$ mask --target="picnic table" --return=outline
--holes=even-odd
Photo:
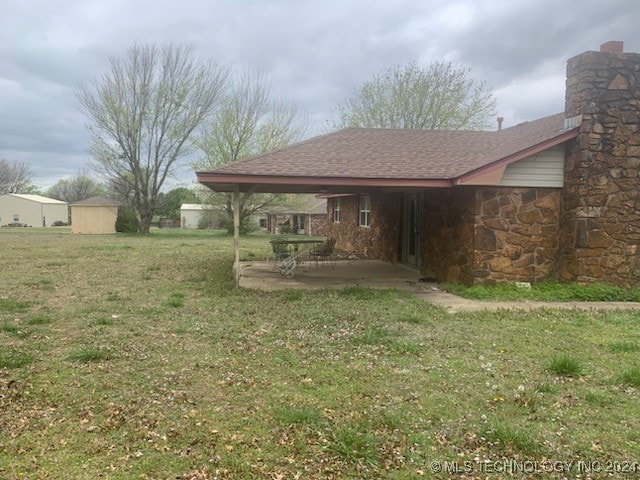
[[[288,278],[293,278],[295,270],[301,262],[301,255],[305,253],[305,250],[300,250],[300,245],[311,245],[324,243],[324,240],[304,238],[298,239],[289,239],[279,238],[270,240],[274,254],[276,255],[277,267],[281,274]]]
[[[325,242],[325,240],[313,239],[306,238],[298,239],[283,239],[277,238],[279,239],[273,239],[269,241],[272,245],[292,245],[294,251],[298,251],[300,245],[309,244],[319,244]]]

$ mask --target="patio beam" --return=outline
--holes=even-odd
[[[233,266],[235,282],[237,286],[239,286],[240,280],[240,237],[240,191],[239,184],[233,184],[233,193],[232,197],[233,207],[234,237],[234,266]]]
[[[421,189],[434,187],[439,188],[448,188],[453,186],[452,179],[400,178],[366,178],[332,177],[288,176],[241,174],[223,174],[211,172],[196,172],[198,182],[203,184],[215,191],[232,191],[232,186],[238,183],[242,192],[258,191],[265,193],[353,193],[353,191],[372,190],[383,188],[396,188],[403,189],[410,188]]]

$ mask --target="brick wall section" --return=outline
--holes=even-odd
[[[310,219],[308,221],[310,225],[310,232],[308,232],[309,235],[320,236],[325,236],[327,233],[328,214],[321,215],[317,214],[309,215]]]
[[[354,253],[374,259],[397,263],[399,259],[398,255],[402,217],[402,194],[371,194],[371,227],[362,227],[358,225],[359,207],[359,196],[341,197],[340,223],[329,221],[327,227],[327,237],[337,239],[336,248],[349,253]],[[331,199],[328,203],[328,208],[331,213],[333,202]]]
[[[473,283],[473,242],[476,201],[475,189],[437,189],[424,192],[423,212],[421,232],[424,249],[422,253],[421,271],[431,277],[451,283]]]
[[[565,185],[562,194],[561,229],[561,262],[560,275],[563,280],[585,282],[606,282],[630,287],[640,282],[640,194],[640,54],[624,53],[587,52],[569,60],[567,72],[566,116],[583,115],[579,134],[565,163]]]
[[[311,214],[305,216],[304,230],[306,235],[311,235],[322,236],[326,235],[327,229],[327,214]],[[277,229],[288,221],[291,226],[293,222],[293,215],[289,214],[285,214],[279,215],[271,213],[267,215],[267,229],[270,233],[275,234],[279,233]]]
[[[512,282],[518,281],[534,283],[538,281],[555,277],[557,268],[560,198],[560,190],[552,188],[496,188],[487,187],[475,190],[476,209],[473,244],[473,283],[501,282],[505,281]]]

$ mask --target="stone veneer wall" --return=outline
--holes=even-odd
[[[586,52],[569,60],[567,69],[566,118],[582,115],[580,132],[565,163],[565,186],[562,193],[561,232],[561,280],[591,282],[601,281],[624,286],[636,285],[640,280],[640,114],[640,54],[630,53]]]
[[[507,281],[519,281],[534,282],[554,277],[557,266],[560,190],[549,188],[474,187],[448,190],[427,190],[424,196],[422,231],[424,246],[422,258],[422,272],[443,281],[468,284]]]
[[[475,190],[476,209],[473,247],[474,253],[472,274],[474,283],[514,281],[532,282],[553,278],[556,274],[559,239],[560,190],[552,188],[498,188],[487,187]]]
[[[474,189],[436,189],[425,191],[423,200],[421,233],[423,245],[421,271],[427,275],[446,282],[468,284],[473,283],[473,240],[474,230],[473,226],[476,200]]]
[[[340,222],[329,221],[327,225],[327,237],[337,239],[336,248],[350,253],[354,253],[374,259],[397,263],[398,257],[402,215],[402,194],[371,194],[371,227],[362,227],[358,225],[359,207],[359,196],[340,197],[341,206],[340,215]],[[328,201],[329,218],[331,219],[333,200]]]

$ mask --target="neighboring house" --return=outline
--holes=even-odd
[[[0,226],[4,226],[8,224],[15,223],[36,227],[49,227],[55,222],[63,222],[67,224],[69,217],[69,208],[67,203],[62,201],[38,195],[26,194],[11,194],[0,195]]]
[[[268,231],[273,234],[286,233],[292,233],[306,235],[325,235],[327,230],[327,200],[310,196],[302,205],[295,207],[274,207],[266,213],[265,218],[259,218],[260,227]]]
[[[72,233],[77,234],[111,234],[116,233],[116,223],[119,203],[113,201],[107,198],[98,196],[93,196],[70,205],[71,211]]]
[[[478,283],[502,281],[534,282],[549,279],[584,282],[605,282],[626,286],[640,283],[640,53],[623,53],[622,42],[607,42],[599,52],[586,52],[568,60],[565,112],[493,132],[403,130],[393,129],[346,129],[248,159],[197,173],[198,181],[217,191],[321,193],[329,198],[328,211],[331,221],[326,235],[337,240],[337,248],[392,262],[401,262],[415,266],[425,274],[447,282]]]

